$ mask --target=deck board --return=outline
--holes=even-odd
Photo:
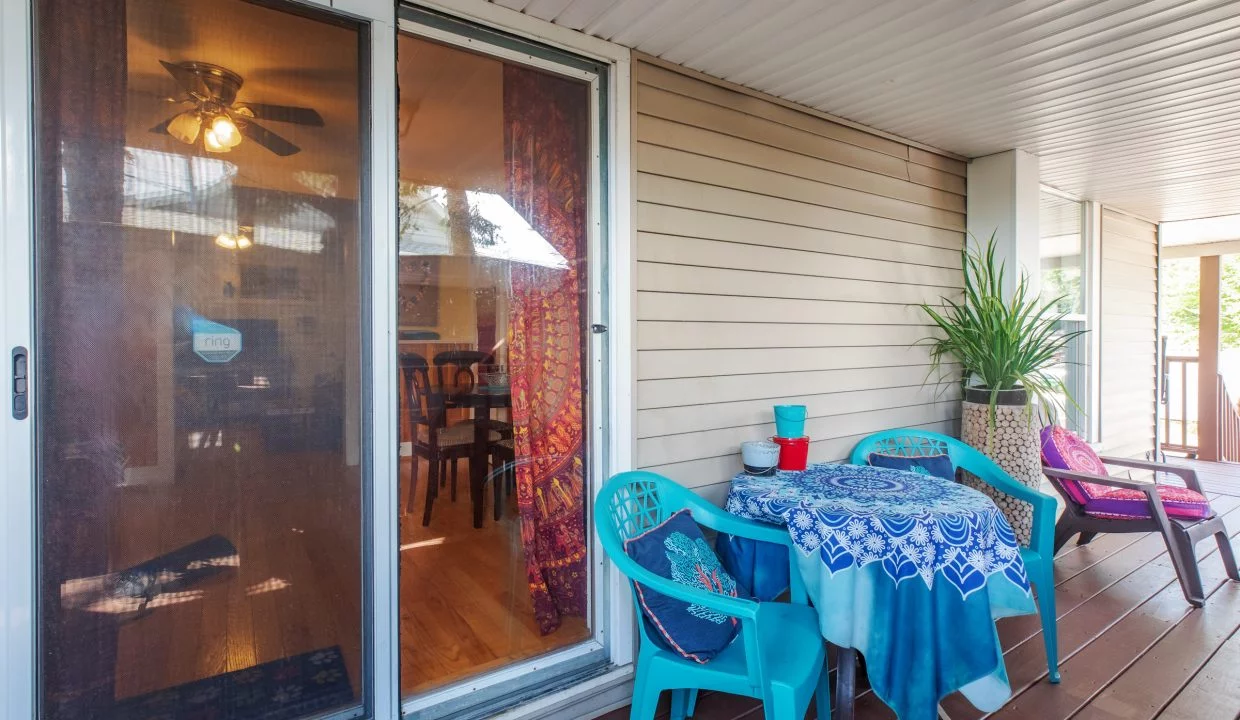
[[[1161,716],[1162,720],[1193,720],[1204,717],[1223,717],[1240,705],[1240,632],[1234,632],[1231,637],[1207,663],[1164,711]]]
[[[1208,602],[1200,611],[1186,604],[1160,535],[1153,534],[1101,535],[1087,546],[1068,546],[1056,557],[1055,570],[1062,684],[1048,684],[1040,628],[1036,615],[1005,619],[997,623],[1014,694],[1008,704],[988,717],[1000,720],[1138,720],[1153,718],[1172,720],[1240,717],[1240,583],[1228,582],[1214,542],[1204,541],[1196,547]],[[1224,516],[1234,546],[1240,545],[1240,465],[1193,462],[1215,509]],[[694,717],[698,720],[737,720],[763,717],[760,705],[751,699],[704,693]],[[870,693],[860,692],[856,704],[856,720],[885,720],[895,715]],[[969,720],[985,716],[957,694],[944,699],[942,710],[947,720]],[[628,719],[627,706],[603,716],[604,720]]]
[[[1181,458],[1167,458],[1170,462],[1187,465],[1196,469],[1203,489],[1207,493],[1240,496],[1240,463],[1213,462],[1196,460],[1188,460]]]

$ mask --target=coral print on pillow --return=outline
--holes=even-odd
[[[625,543],[626,553],[644,568],[682,585],[733,597],[737,596],[737,586],[733,577],[726,572],[687,509],[674,514],[657,527]],[[727,647],[738,631],[738,620],[707,607],[672,598],[639,583],[636,588],[643,615],[669,648],[686,658],[705,663]]]

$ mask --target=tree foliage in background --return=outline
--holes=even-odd
[[[1079,267],[1060,267],[1044,268],[1041,277],[1041,296],[1047,300],[1053,300],[1057,311],[1070,314],[1083,312],[1079,306],[1079,299],[1081,295],[1081,276]]]
[[[475,247],[493,247],[498,241],[499,226],[482,215],[477,203],[469,203],[463,190],[443,190],[448,202],[436,196],[437,188],[401,180],[399,185],[398,204],[398,237],[404,237],[429,229],[422,226],[422,222],[425,218],[423,207],[428,203],[436,203],[446,208],[447,220],[436,229],[446,236],[450,235],[450,223],[463,215],[469,235]],[[453,204],[454,193],[459,202]]]
[[[1163,301],[1166,305],[1163,333],[1167,335],[1173,351],[1196,351],[1198,347],[1198,331],[1200,312],[1200,264],[1197,258],[1164,261],[1162,268]],[[1221,349],[1240,348],[1240,255],[1230,255],[1223,258],[1221,265],[1220,301],[1221,305]]]

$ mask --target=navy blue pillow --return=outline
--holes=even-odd
[[[955,469],[948,454],[941,454],[919,457],[909,457],[873,453],[868,456],[869,466],[908,471],[936,476],[955,481]]]
[[[646,569],[680,584],[735,597],[737,593],[736,581],[724,569],[688,510],[682,510],[675,513],[660,525],[625,542],[625,551],[633,560]],[[670,648],[682,656],[704,664],[728,646],[739,630],[739,620],[709,608],[684,602],[637,583],[636,588],[642,611]]]

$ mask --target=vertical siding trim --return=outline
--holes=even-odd
[[[1099,315],[1101,388],[1100,400],[1101,444],[1106,454],[1129,456],[1141,455],[1157,446],[1158,335],[1159,267],[1158,229],[1156,224],[1104,206],[1101,213],[1101,235],[1100,311]]]

